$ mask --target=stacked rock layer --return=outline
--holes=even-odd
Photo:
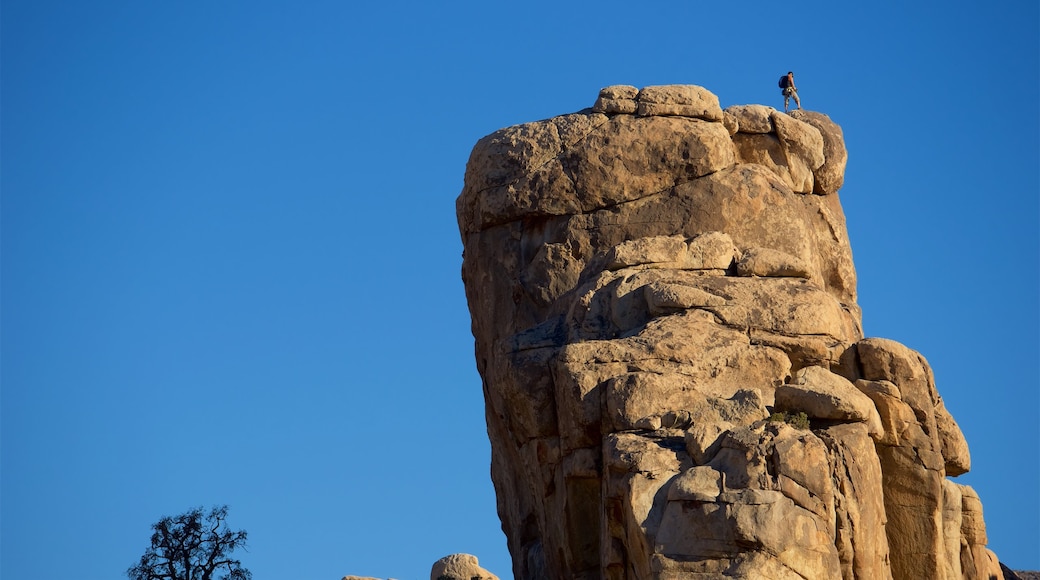
[[[847,158],[841,128],[823,114],[798,110],[789,115],[758,104],[721,109],[717,97],[700,86],[669,86],[604,88],[592,109],[499,130],[476,143],[456,208],[465,249],[463,271],[484,394],[498,506],[518,579],[569,578],[953,579],[1002,577],[996,557],[987,549],[980,500],[971,488],[948,480],[970,468],[966,441],[937,393],[930,367],[921,355],[894,341],[862,337],[853,261],[839,198]]]

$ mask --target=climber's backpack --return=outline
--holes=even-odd
[[[779,88],[784,89],[788,88],[789,84],[789,80],[787,75],[782,75],[784,76],[780,77],[779,84]]]

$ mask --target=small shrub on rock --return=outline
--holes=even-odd
[[[800,430],[808,430],[810,427],[809,419],[805,412],[792,413],[780,412],[773,412],[768,419],[771,422],[784,422]]]

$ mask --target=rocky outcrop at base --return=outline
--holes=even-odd
[[[1040,580],[1040,572],[1034,571],[1014,571],[1001,563],[1001,568],[1004,574],[1004,580]]]
[[[838,195],[847,158],[841,127],[819,112],[797,111],[789,115],[758,104],[721,109],[717,97],[702,87],[673,85],[656,87],[607,87],[590,110],[500,130],[480,140],[471,154],[456,211],[465,248],[463,271],[492,447],[492,477],[517,579],[565,578],[972,579],[1001,578],[999,562],[987,548],[980,499],[972,489],[947,479],[970,469],[967,443],[936,390],[931,370],[921,354],[890,340],[863,337],[852,256]]]
[[[495,575],[481,567],[477,558],[472,555],[459,553],[446,556],[435,562],[431,570],[430,580],[500,580]]]
[[[499,580],[498,577],[480,566],[477,557],[463,553],[456,553],[444,557],[436,561],[431,568],[430,580]],[[380,580],[379,578],[348,575],[343,577],[342,580]]]

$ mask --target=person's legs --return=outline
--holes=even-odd
[[[801,109],[800,105],[800,101],[796,90],[792,90],[792,95],[795,101],[797,109]]]

